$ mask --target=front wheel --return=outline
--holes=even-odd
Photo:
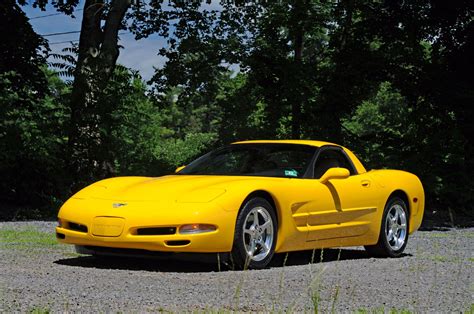
[[[270,262],[274,254],[277,237],[277,221],[274,209],[267,200],[259,197],[248,200],[237,217],[233,248],[231,257],[234,265],[240,269],[250,268],[255,269],[265,268]]]
[[[404,200],[398,197],[391,197],[387,203],[384,210],[379,238],[377,244],[370,246],[365,246],[365,248],[370,255],[377,257],[399,257],[403,252],[408,242],[409,218],[407,206]]]

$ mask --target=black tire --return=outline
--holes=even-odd
[[[276,245],[278,228],[276,215],[274,209],[268,201],[263,198],[256,197],[247,201],[237,216],[234,238],[233,247],[231,254],[231,264],[236,269],[261,269],[267,267],[273,257]],[[243,232],[245,223],[247,231],[250,221],[254,221],[249,217],[254,215],[255,211],[259,212],[257,220],[269,221],[273,232],[269,233],[270,227],[267,225],[264,230],[255,231],[257,236],[261,241],[255,245],[255,255],[251,258],[247,253],[246,242],[252,241],[255,235],[249,235],[249,232]]]
[[[373,257],[397,257],[401,256],[408,242],[409,218],[409,213],[407,205],[404,200],[398,197],[391,197],[384,208],[378,241],[376,245],[365,246],[366,251]],[[401,239],[403,231],[403,244],[397,242],[397,238],[393,236],[391,241],[388,232],[392,229],[389,220],[393,221],[392,219],[386,220],[390,212],[391,218],[393,210],[398,211],[403,211],[405,219],[405,226],[403,229],[403,219],[400,217],[397,221],[397,225],[401,228],[396,231],[395,234],[399,234]],[[394,233],[392,230],[392,236]]]

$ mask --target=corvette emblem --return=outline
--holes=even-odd
[[[117,208],[122,207],[127,205],[127,203],[113,203],[112,206],[113,208]]]

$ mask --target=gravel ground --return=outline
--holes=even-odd
[[[87,312],[234,311],[277,312],[281,311],[312,312],[316,306],[321,312],[344,312],[362,310],[388,311],[394,309],[421,312],[458,312],[473,311],[474,295],[473,271],[474,255],[474,228],[439,231],[419,231],[411,237],[404,257],[393,259],[370,259],[361,248],[324,250],[322,263],[320,251],[316,251],[315,263],[310,263],[312,252],[290,254],[284,267],[276,266],[266,270],[234,271],[218,269],[217,263],[201,263],[197,261],[180,259],[148,260],[115,258],[105,261],[75,254],[72,246],[56,244],[54,240],[54,222],[2,222],[0,228],[0,312],[11,312],[44,311],[63,312],[74,311]]]

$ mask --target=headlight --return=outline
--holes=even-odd
[[[179,229],[179,233],[182,234],[196,234],[210,232],[217,230],[217,227],[213,225],[207,224],[188,224],[186,225],[182,225]]]

